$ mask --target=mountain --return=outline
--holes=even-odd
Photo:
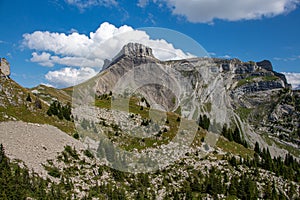
[[[92,79],[73,87],[60,90],[42,85],[26,90],[7,77],[0,77],[0,110],[1,117],[0,141],[3,145],[0,149],[0,183],[7,186],[0,188],[0,198],[14,196],[21,199],[32,198],[67,199],[219,199],[294,199],[299,198],[300,181],[299,144],[299,118],[300,92],[292,90],[283,75],[274,71],[271,63],[267,60],[259,62],[243,62],[237,59],[197,58],[179,60],[161,61],[155,58],[151,49],[141,44],[129,43],[110,61],[106,60],[104,69]],[[58,114],[64,110],[72,100],[72,116],[70,121]],[[41,109],[35,103],[38,99],[41,103]],[[17,165],[30,167],[18,169]],[[18,173],[8,173],[17,169]],[[30,172],[32,167],[37,174]],[[14,189],[21,183],[21,188]]]
[[[299,92],[290,90],[292,86],[288,84],[284,75],[274,71],[270,61],[252,62],[243,62],[237,59],[228,60],[212,58],[196,58],[172,61],[160,61],[153,56],[151,49],[142,45],[131,43],[123,47],[122,51],[106,67],[100,74],[93,78],[97,95],[102,96],[117,92],[125,85],[135,84],[139,86],[135,92],[146,99],[151,108],[155,105],[157,109],[172,112],[182,108],[182,114],[192,118],[197,121],[200,115],[205,115],[213,121],[218,124],[218,134],[225,123],[229,127],[238,127],[243,137],[252,148],[257,141],[263,147],[268,147],[273,156],[284,156],[291,147],[294,154],[299,157]],[[186,98],[193,108],[186,108]],[[130,78],[136,82],[130,82]]]

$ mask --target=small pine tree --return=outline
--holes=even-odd
[[[5,152],[4,148],[2,144],[0,144],[0,163],[1,163],[3,159],[4,161],[5,156]]]
[[[260,154],[260,149],[258,141],[257,143],[256,141],[254,151],[259,154]]]
[[[238,178],[237,177],[233,177],[231,180],[231,182],[229,188],[229,194],[235,196],[237,196],[237,191],[238,193],[237,188],[239,183],[238,182]]]
[[[228,133],[227,128],[227,124],[224,124],[222,130],[222,134],[224,137],[228,139]]]
[[[242,142],[239,129],[237,128],[239,127],[236,127],[233,133],[233,138],[236,143],[241,144],[242,144]]]
[[[26,99],[26,101],[31,102],[32,102],[32,100],[29,92]]]
[[[229,163],[234,167],[237,166],[237,161],[235,157],[236,156],[232,156],[230,160],[229,159]]]
[[[79,135],[78,132],[77,132],[73,134],[73,136],[75,139],[79,139]]]
[[[71,121],[71,107],[70,103],[66,103],[68,104],[62,107],[62,114],[65,119],[69,121]]]
[[[210,120],[205,114],[204,116],[200,115],[199,120],[199,126],[206,130],[208,130],[210,125]]]
[[[60,110],[60,112],[58,112],[57,117],[61,120],[63,120],[63,114]]]
[[[52,115],[52,113],[50,107],[47,111],[47,115],[51,117]]]
[[[264,189],[264,199],[272,199],[272,188],[270,183],[269,181]]]
[[[272,189],[272,199],[277,200],[279,199],[276,189],[276,185],[274,180],[273,182]]]
[[[229,141],[233,141],[234,140],[233,137],[231,129],[228,133],[228,139]]]

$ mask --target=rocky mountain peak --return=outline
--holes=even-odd
[[[146,58],[155,59],[151,48],[139,43],[129,43],[125,45],[124,45],[120,52],[114,57],[111,61],[106,59],[103,66],[102,71],[106,69],[110,66],[114,64],[124,57],[127,57],[135,59],[145,60]]]
[[[124,46],[119,54],[127,56],[140,57],[146,57],[144,56],[154,57],[151,48],[146,46],[142,44],[136,43],[128,43],[128,44]]]

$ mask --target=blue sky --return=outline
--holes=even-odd
[[[295,86],[300,84],[300,11],[297,0],[217,0],[213,1],[205,0],[184,1],[180,0],[84,0],[29,0],[25,1],[15,0],[0,0],[0,57],[5,57],[11,64],[12,78],[25,87],[32,87],[41,83],[48,84],[58,87],[65,87],[84,80],[94,75],[100,70],[105,58],[111,58],[127,40],[135,39],[143,41],[148,45],[154,48],[158,57],[162,59],[189,57],[191,53],[195,55],[204,55],[198,52],[199,48],[192,41],[199,43],[212,57],[238,58],[244,61],[259,61],[265,59],[272,61],[275,71],[285,72],[289,80]],[[104,41],[119,34],[131,32],[126,40],[116,38],[115,49],[108,49],[101,46]],[[181,39],[181,35],[171,31],[159,31],[160,29],[139,29],[145,27],[160,27],[177,31],[190,37],[192,39]],[[158,47],[163,48],[170,52],[176,52],[172,55],[159,52]]]

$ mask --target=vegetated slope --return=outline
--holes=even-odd
[[[4,146],[0,143],[0,186],[1,184],[0,191],[0,199],[35,199],[61,199],[72,198],[71,194],[66,193],[62,193],[62,184],[57,184],[53,183],[50,179],[45,180],[40,177],[27,168],[21,161],[13,161],[7,157]]]
[[[67,197],[78,199],[90,199],[94,198],[105,199],[201,199],[209,198],[250,199],[256,198],[273,199],[294,199],[299,198],[298,189],[299,191],[299,170],[299,163],[288,157],[283,161],[272,160],[268,152],[258,150],[257,156],[262,158],[261,162],[259,160],[240,159],[218,150],[202,158],[196,153],[190,154],[165,168],[152,173],[141,173],[139,174],[122,172],[106,166],[105,162],[99,161],[88,150],[78,151],[70,146],[65,146],[63,152],[59,153],[56,158],[48,159],[47,163],[44,163],[44,167],[50,178],[45,181],[36,176],[29,175],[28,170],[20,170],[16,165],[10,164],[7,167],[7,160],[3,155],[3,151],[0,152],[0,169],[1,195],[24,197],[44,198],[47,196],[58,199],[64,199]],[[273,170],[264,170],[265,163],[271,164]],[[19,185],[25,181],[29,184]],[[17,187],[18,191],[12,189]],[[55,182],[50,182],[51,178]],[[38,182],[41,186],[37,187]],[[52,188],[50,191],[46,188]]]
[[[36,96],[42,99],[48,103],[49,104],[56,100],[64,104],[69,103],[71,103],[72,99],[72,94],[70,94],[61,89],[59,89],[51,87],[44,85],[38,85],[38,86],[31,88],[30,89],[31,92]]]
[[[63,131],[70,134],[74,134],[74,125],[72,122],[64,120],[60,120],[56,117],[51,117],[46,114],[49,107],[48,103],[38,96],[36,96],[29,90],[24,88],[15,82],[14,80],[3,77],[0,77],[0,121],[12,121],[10,120],[29,122],[43,124],[49,124],[57,127]]]

